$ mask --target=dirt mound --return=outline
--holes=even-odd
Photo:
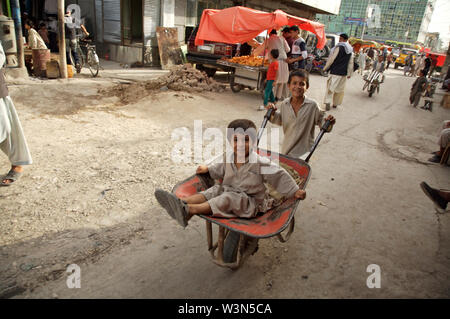
[[[120,84],[108,89],[99,90],[100,94],[111,96],[112,95],[117,96],[122,104],[129,104],[134,103],[144,98],[150,94],[160,91],[172,90],[177,91],[184,91],[190,93],[199,93],[208,91],[221,92],[225,91],[225,85],[217,83],[213,78],[208,77],[206,73],[193,68],[191,64],[184,64],[172,68],[169,74],[160,77],[156,79],[142,82],[125,84]]]

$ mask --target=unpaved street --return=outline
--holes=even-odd
[[[245,91],[235,94],[228,89],[222,93],[197,93],[158,91],[133,104],[121,105],[116,97],[101,92],[114,84],[110,78],[87,78],[64,81],[30,81],[9,87],[23,125],[34,161],[18,184],[0,190],[0,296],[18,298],[412,298],[450,298],[450,213],[437,214],[432,203],[420,189],[419,182],[425,181],[434,187],[450,189],[450,168],[426,162],[430,152],[437,150],[437,137],[444,119],[450,119],[450,111],[435,104],[433,113],[409,107],[408,96],[413,79],[404,77],[402,71],[390,69],[380,93],[371,98],[361,91],[363,82],[359,74],[349,80],[343,106],[330,112],[338,119],[333,131],[325,136],[311,161],[312,175],[306,190],[308,195],[297,211],[295,231],[288,244],[281,244],[274,238],[260,241],[259,250],[237,271],[220,268],[212,263],[207,248],[204,220],[193,218],[186,230],[179,227],[156,202],[153,194],[156,187],[170,190],[173,185],[194,173],[197,164],[173,164],[170,154],[175,143],[170,139],[174,128],[186,127],[193,133],[194,120],[203,120],[203,129],[210,127],[224,128],[234,118],[249,118],[260,126],[264,114],[255,110],[262,102],[257,92]],[[327,78],[314,74],[310,79],[309,97],[322,101]],[[71,263],[81,267],[81,289],[68,289],[66,268]],[[381,289],[369,289],[366,284],[370,264],[379,265],[381,270]],[[7,172],[9,163],[4,155],[0,155],[1,174]]]

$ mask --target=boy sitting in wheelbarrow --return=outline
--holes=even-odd
[[[223,179],[222,184],[216,185],[195,195],[180,199],[173,194],[160,189],[155,190],[155,196],[159,203],[181,226],[186,227],[190,218],[196,214],[211,215],[215,217],[236,218],[253,218],[260,212],[265,212],[271,208],[270,201],[265,197],[266,189],[265,182],[271,185],[280,193],[289,198],[293,196],[297,199],[302,199],[306,198],[306,192],[300,189],[292,177],[282,168],[255,153],[256,143],[256,126],[252,121],[243,119],[233,121],[228,125],[227,137],[234,151],[225,159],[224,163],[218,163],[207,166],[202,165],[198,167],[196,173],[201,174],[209,173],[212,179]]]

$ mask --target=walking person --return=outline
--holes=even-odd
[[[428,55],[424,60],[424,66],[423,71],[424,69],[425,76],[428,75],[429,72],[432,64],[432,61]]]
[[[328,76],[326,93],[324,99],[324,103],[326,107],[326,111],[330,109],[331,102],[334,109],[343,102],[346,80],[352,76],[354,69],[354,59],[352,46],[348,42],[348,34],[342,33],[339,39],[339,43],[331,50],[330,55],[324,68],[324,71],[330,70],[330,76]]]
[[[359,68],[358,71],[359,74],[363,74],[365,69],[366,63],[367,54],[366,54],[365,50],[361,50],[361,51],[358,57]]]
[[[419,76],[419,72],[424,68],[424,58],[422,54],[419,54],[416,59],[415,76]]]
[[[413,58],[412,54],[409,54],[405,59],[404,76],[405,76],[410,72],[412,64],[413,64]]]
[[[386,70],[390,67],[389,66],[393,61],[393,55],[391,52],[387,57],[387,61]]]
[[[3,47],[0,40],[0,148],[8,157],[11,164],[11,168],[5,177],[0,181],[0,186],[9,186],[15,182],[20,178],[24,171],[23,166],[32,164],[32,160],[22,128],[22,127],[13,103],[8,91],[3,70],[3,66],[6,60],[6,56],[4,52]]]
[[[427,83],[426,74],[424,70],[420,70],[420,76],[416,79],[412,86],[409,99],[411,104],[416,108],[420,101],[420,98],[426,87]]]

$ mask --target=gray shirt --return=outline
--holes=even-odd
[[[272,116],[269,120],[274,124],[282,126],[284,135],[281,152],[286,155],[298,158],[307,152],[309,152],[314,142],[315,125],[321,126],[323,122],[325,112],[319,108],[317,102],[305,96],[304,102],[296,115],[291,104],[291,98],[284,99],[279,108]]]

